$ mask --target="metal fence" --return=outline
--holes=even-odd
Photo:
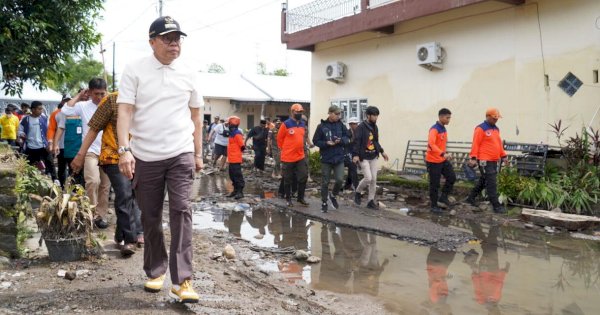
[[[286,14],[286,33],[293,33],[330,22],[344,17],[354,15],[360,13],[361,7],[361,0],[319,0],[288,10]]]
[[[384,5],[389,3],[399,1],[397,0],[370,0],[369,3],[369,8],[373,8]]]

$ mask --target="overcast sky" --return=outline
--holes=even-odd
[[[222,65],[228,73],[248,73],[255,72],[257,62],[265,62],[268,71],[278,68],[285,68],[294,75],[310,76],[310,53],[290,50],[286,50],[285,45],[281,44],[280,23],[281,3],[286,0],[218,0],[214,1],[202,0],[163,0],[163,15],[169,15],[179,22],[183,31],[188,35],[183,44],[181,58],[199,70],[206,71],[208,65],[214,62]],[[152,21],[158,17],[158,0],[106,0],[104,16],[98,23],[99,30],[102,35],[102,42],[105,49],[104,60],[107,70],[111,73],[113,62],[113,42],[116,48],[115,59],[116,77],[120,78],[121,72],[126,63],[152,53],[148,42],[148,29]],[[296,7],[312,0],[289,0],[289,7]],[[95,51],[94,58],[102,60],[99,46]]]

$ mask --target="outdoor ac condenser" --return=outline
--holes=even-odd
[[[337,83],[342,82],[345,80],[346,70],[347,69],[345,64],[341,62],[333,62],[328,64],[327,65],[325,71],[326,76],[327,80],[332,81]]]
[[[420,44],[416,46],[417,60],[417,64],[430,70],[434,68],[443,69],[442,61],[443,63],[443,50],[439,42],[430,42],[428,43]]]

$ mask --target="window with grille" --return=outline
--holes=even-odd
[[[559,82],[558,86],[567,94],[571,97],[574,95],[583,84],[583,82],[576,76],[572,73],[570,72]]]
[[[361,121],[366,118],[365,111],[368,104],[368,99],[360,99],[343,99],[331,100],[331,105],[335,105],[340,107],[342,111],[342,122],[347,123],[349,118],[356,117]]]

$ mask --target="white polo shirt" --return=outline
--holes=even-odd
[[[192,121],[190,108],[199,108],[204,105],[202,97],[198,90],[197,75],[195,71],[176,60],[169,65],[163,65],[152,55],[131,63],[125,67],[119,86],[118,103],[130,104],[134,106],[134,110],[130,128],[132,154],[138,159],[149,162],[164,160],[177,156],[183,153],[194,152],[193,136],[194,126]]]
[[[87,101],[77,102],[73,107],[66,105],[62,107],[61,112],[66,116],[80,116],[82,120],[83,130],[82,138],[85,138],[89,130],[88,124],[97,109],[98,105],[94,104],[91,99]],[[104,132],[100,131],[94,141],[89,148],[87,152],[97,154],[95,155],[100,155],[101,145],[102,133]]]

